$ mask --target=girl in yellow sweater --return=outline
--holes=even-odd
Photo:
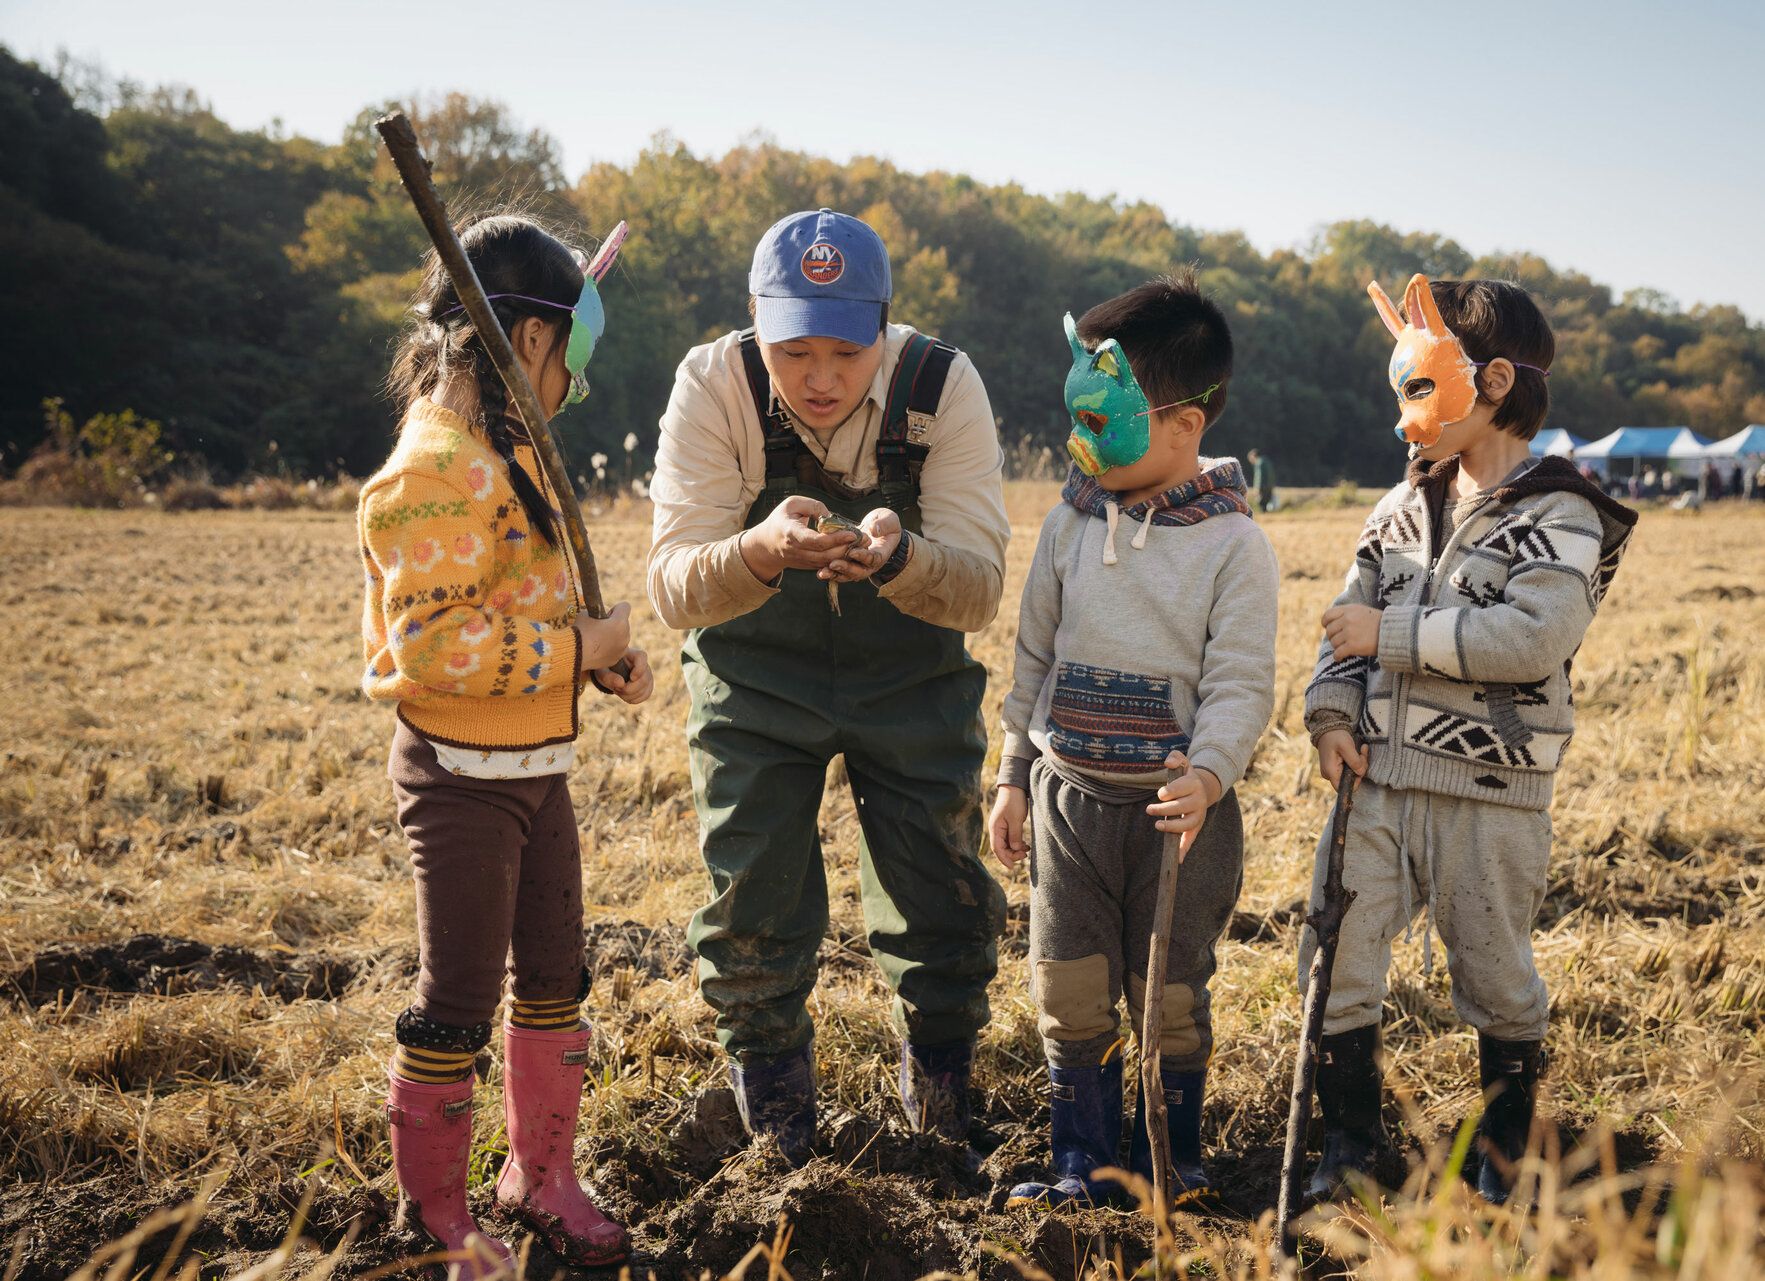
[[[388,385],[405,410],[392,456],[363,488],[357,520],[365,574],[363,688],[370,698],[396,703],[398,719],[389,766],[401,825],[409,842],[417,892],[420,969],[416,1001],[398,1018],[388,1106],[395,1172],[421,1227],[465,1261],[462,1276],[487,1276],[513,1262],[507,1246],[480,1231],[464,1200],[475,1056],[488,1042],[507,969],[515,997],[504,1023],[504,1089],[510,1153],[495,1190],[499,1207],[537,1231],[553,1251],[575,1266],[606,1266],[627,1256],[627,1234],[594,1206],[574,1175],[571,1156],[590,1033],[579,1016],[588,981],[583,961],[580,853],[566,773],[574,762],[578,699],[586,679],[633,705],[648,698],[654,681],[645,652],[629,647],[629,606],[620,602],[603,621],[584,613],[553,497],[493,364],[444,270],[432,253]],[[547,416],[587,393],[583,370],[605,323],[594,279],[583,257],[522,215],[497,215],[463,229],[464,246]],[[630,667],[624,678],[611,669],[623,657]]]

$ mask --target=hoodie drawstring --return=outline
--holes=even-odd
[[[1116,502],[1106,501],[1104,505],[1106,522],[1106,536],[1102,560],[1103,565],[1114,565],[1118,563],[1115,539],[1119,523],[1122,517],[1122,510]],[[1153,513],[1149,509],[1130,545],[1134,550],[1145,550],[1149,531],[1153,523]]]

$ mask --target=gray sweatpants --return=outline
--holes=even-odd
[[[1030,773],[1033,808],[1030,941],[1032,984],[1046,1056],[1057,1067],[1096,1066],[1120,1036],[1117,1007],[1125,986],[1133,1031],[1140,1030],[1164,838],[1145,811],[1145,801],[1115,805],[1088,794],[1038,760]],[[1166,971],[1160,1048],[1165,1066],[1186,1072],[1204,1068],[1212,1051],[1209,982],[1216,968],[1215,946],[1230,919],[1242,885],[1243,831],[1236,794],[1229,789],[1212,809],[1179,872]]]
[[[1549,999],[1532,953],[1531,932],[1546,889],[1552,830],[1548,812],[1363,782],[1357,785],[1344,854],[1344,885],[1358,894],[1344,920],[1323,1027],[1326,1035],[1345,1032],[1380,1021],[1393,942],[1426,907],[1446,946],[1454,1009],[1467,1024],[1494,1037],[1511,1040],[1542,1040],[1547,1026]],[[1321,895],[1330,838],[1327,824],[1316,854],[1312,899],[1314,910]],[[1315,945],[1310,929],[1303,930],[1298,973],[1303,984]]]

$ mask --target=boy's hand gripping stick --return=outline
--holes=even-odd
[[[606,617],[596,566],[582,514],[563,459],[531,385],[491,307],[483,287],[449,219],[412,126],[403,112],[393,112],[375,122],[436,252],[527,429],[546,482],[559,504],[585,611],[598,620]],[[610,235],[587,270],[598,278],[609,267],[623,237],[623,224]],[[629,675],[629,665],[621,658],[611,668],[623,677]]]
[[[1299,1183],[1318,1065],[1325,1011],[1332,984],[1333,966],[1344,918],[1357,893],[1344,887],[1342,879],[1346,838],[1357,775],[1345,760],[1339,774],[1322,901],[1317,911],[1309,914],[1305,923],[1313,930],[1317,945],[1308,970],[1302,1016],[1302,1036],[1295,1064],[1277,1213],[1276,1244],[1282,1254],[1290,1253],[1294,1245],[1291,1224],[1299,1202]]]

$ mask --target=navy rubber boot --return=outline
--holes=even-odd
[[[911,1128],[919,1132],[933,1134],[956,1143],[966,1144],[972,1118],[969,1090],[975,1046],[971,1039],[934,1045],[907,1043],[903,1046],[898,1075],[898,1090]]]
[[[1011,1188],[1006,1206],[1056,1206],[1074,1203],[1093,1205],[1122,1203],[1125,1191],[1113,1180],[1095,1180],[1091,1177],[1098,1168],[1117,1165],[1123,1113],[1123,1083],[1120,1059],[1097,1067],[1067,1068],[1050,1065],[1050,1103],[1053,1182],[1026,1181]]]
[[[1339,1196],[1353,1175],[1371,1176],[1385,1141],[1382,1119],[1382,1089],[1379,1024],[1373,1024],[1344,1033],[1322,1036],[1316,1082],[1317,1101],[1325,1123],[1321,1158],[1304,1191],[1307,1198],[1317,1202]]]
[[[1534,1114],[1538,1080],[1544,1069],[1545,1058],[1542,1041],[1506,1041],[1479,1033],[1480,1081],[1486,1094],[1493,1090],[1478,1126],[1478,1149],[1482,1155],[1476,1183],[1479,1194],[1494,1205],[1507,1202],[1513,1183],[1513,1168],[1525,1153]]]
[[[755,1138],[769,1137],[775,1140],[785,1160],[797,1168],[811,1159],[816,1130],[816,1085],[812,1044],[797,1051],[742,1063],[732,1059],[728,1069],[744,1128]]]
[[[1171,1197],[1173,1205],[1206,1197],[1212,1192],[1212,1181],[1202,1161],[1200,1129],[1205,1090],[1206,1070],[1180,1071],[1161,1067],[1160,1076],[1165,1097],[1167,1130],[1169,1137],[1173,1170]],[[1130,1150],[1130,1170],[1150,1182],[1154,1179],[1150,1134],[1146,1121],[1147,1108],[1142,1087],[1137,1096],[1136,1115]]]

